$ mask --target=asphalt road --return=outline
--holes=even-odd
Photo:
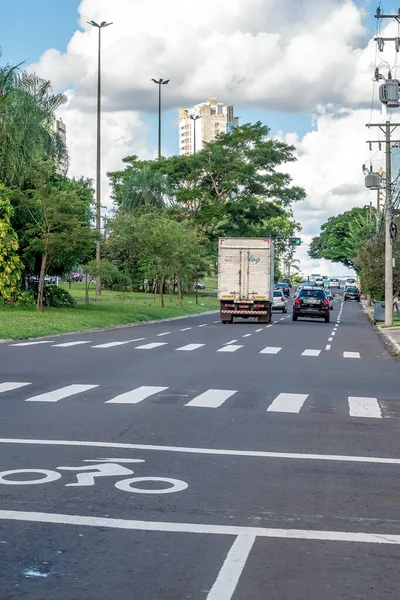
[[[94,333],[57,336],[32,343],[8,342],[0,345],[0,600],[57,600],[185,600],[317,600],[398,598],[399,592],[400,525],[399,474],[400,381],[398,360],[390,357],[358,305],[336,299],[330,323],[291,319],[291,313],[274,315],[272,327],[245,320],[222,326],[214,314]]]

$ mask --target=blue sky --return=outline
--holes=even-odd
[[[77,27],[79,0],[7,0],[2,7],[2,18],[0,22],[0,44],[3,53],[2,62],[8,62],[13,64],[25,61],[29,64],[37,61],[42,53],[49,48],[55,48],[62,52],[66,50],[66,46]],[[283,133],[296,131],[300,137],[312,129],[311,115],[304,115],[270,112],[254,108],[249,109],[243,106],[236,105],[236,112],[240,117],[241,123],[260,120],[271,128],[272,134],[282,129]],[[172,154],[177,152],[177,133],[176,122],[177,114],[175,110],[168,110],[163,115],[163,146]],[[156,115],[146,114],[141,116],[148,127],[151,141],[155,149],[157,142],[157,122]],[[375,20],[373,15],[376,6],[367,0],[356,0],[356,3],[366,7],[369,13],[367,23],[371,29],[375,29]],[[199,101],[207,100],[207,95],[212,95],[214,91],[208,90],[204,98],[199,98]],[[229,102],[229,98],[221,98],[225,103]]]

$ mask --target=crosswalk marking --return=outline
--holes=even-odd
[[[135,349],[149,350],[154,348],[166,345],[168,344],[166,343],[158,342],[160,343],[151,343],[139,346],[138,345]]]
[[[269,347],[269,346],[260,351],[260,353],[269,354],[276,354],[282,350],[282,348],[278,347]]]
[[[28,385],[30,385],[30,383],[20,382],[2,382],[4,383],[0,383],[0,393],[2,393],[10,391],[24,387]]]
[[[60,400],[92,389],[98,387],[98,385],[93,385],[73,384],[68,386],[63,387],[50,392],[43,393],[29,398],[25,401],[32,402],[56,402]]]
[[[320,355],[321,351],[322,350],[307,349],[303,351],[302,356],[312,356],[316,357]]]
[[[49,344],[54,342],[56,340],[40,340],[42,341],[23,342],[12,344],[10,344],[10,346],[19,347],[36,345],[43,344]]]
[[[123,341],[111,342],[93,346],[90,348],[96,348],[103,349],[124,345],[135,342],[144,340],[146,338],[138,338],[136,339]]]
[[[352,358],[359,359],[360,357],[360,353],[358,352],[343,352],[343,357],[346,358]]]
[[[105,403],[125,404],[136,404],[155,394],[159,393],[168,389],[168,387],[146,386],[141,386],[137,388],[121,394],[120,394]]]
[[[274,400],[267,410],[269,412],[299,413],[299,412],[308,396],[307,394],[280,393]]]
[[[55,344],[51,347],[58,347],[63,348],[75,346],[80,345],[92,343],[89,341],[75,341],[73,342],[68,342],[59,344]]]
[[[193,351],[205,345],[206,344],[200,344],[192,343],[176,349],[178,351]]]
[[[229,346],[225,346],[219,349],[218,352],[234,352],[243,347],[242,345],[227,345]]]
[[[196,397],[185,405],[186,406],[208,408],[217,408],[223,404],[227,399],[236,393],[236,390],[210,389]]]
[[[377,398],[367,397],[349,397],[348,400],[349,406],[350,416],[355,417],[382,418],[382,414]]]

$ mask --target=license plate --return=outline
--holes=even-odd
[[[239,305],[239,309],[248,309],[249,307],[249,305]]]
[[[313,305],[320,304],[320,301],[316,299],[310,299],[306,301],[306,305],[307,304]]]

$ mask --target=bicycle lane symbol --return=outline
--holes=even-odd
[[[106,477],[123,477],[134,474],[134,471],[122,465],[121,463],[142,463],[146,461],[139,459],[111,458],[85,460],[82,462],[91,462],[99,464],[75,467],[65,466],[57,467],[57,470],[37,469],[19,469],[0,472],[0,485],[37,485],[54,482],[60,479],[63,475],[58,471],[75,472],[77,482],[66,483],[64,487],[86,487],[95,486],[95,478]],[[180,492],[188,488],[188,484],[182,480],[162,477],[134,477],[117,481],[114,485],[118,490],[141,494],[164,494]],[[21,479],[21,477],[34,475],[40,476],[32,479]],[[136,487],[140,484],[150,484],[154,487]]]

